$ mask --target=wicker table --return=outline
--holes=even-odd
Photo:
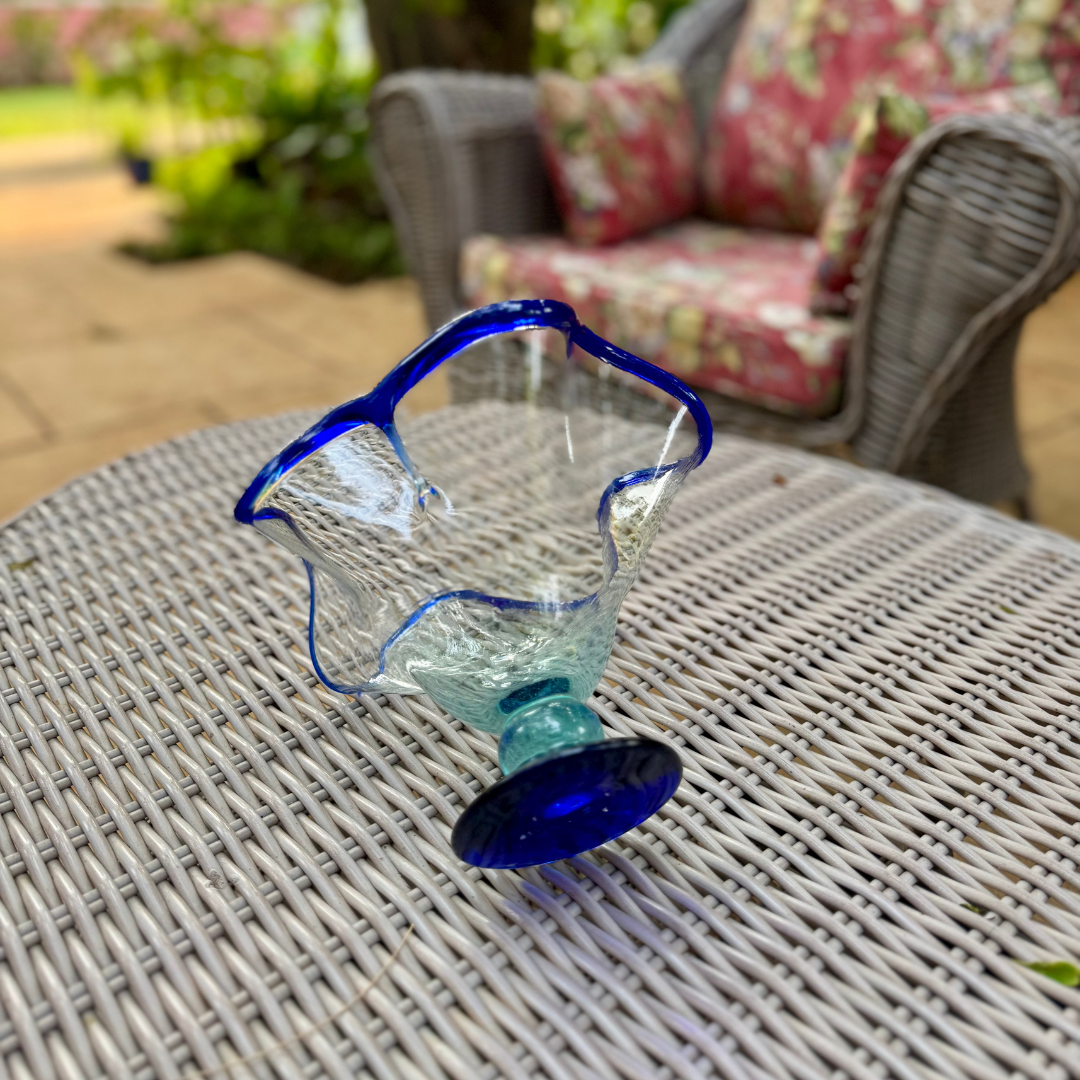
[[[609,847],[566,863],[519,872],[470,870],[451,855],[448,834],[463,802],[496,778],[494,742],[449,720],[424,699],[351,700],[325,690],[312,675],[303,639],[307,585],[300,564],[231,519],[231,505],[251,474],[309,418],[294,416],[211,430],[127,459],[79,481],[20,516],[2,534],[0,671],[0,1078],[150,1077],[605,1078],[1053,1078],[1080,1075],[1080,991],[1016,963],[1080,958],[1080,833],[1080,545],[921,488],[816,457],[725,438],[676,502],[643,576],[623,608],[619,641],[594,704],[614,731],[668,738],[684,757],[686,781],[662,813]]]

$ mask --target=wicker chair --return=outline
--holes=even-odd
[[[717,425],[761,437],[810,446],[849,443],[856,460],[868,466],[914,477],[978,501],[1016,500],[1025,511],[1028,476],[1022,460],[1014,415],[1013,360],[1023,319],[1073,272],[1080,256],[1080,120],[1040,122],[1027,117],[955,117],[932,128],[913,144],[893,169],[864,257],[842,405],[827,419],[795,421],[712,394],[705,395]],[[475,234],[518,235],[558,231],[559,223],[542,164],[534,121],[534,85],[526,78],[437,71],[413,71],[386,78],[374,93],[372,112],[376,172],[433,328],[460,312],[464,305],[457,285],[461,242]],[[645,58],[673,62],[683,70],[699,128],[704,128],[747,0],[699,0],[675,18]]]

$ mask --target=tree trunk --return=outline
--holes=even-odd
[[[481,71],[527,74],[530,69],[533,0],[366,0],[369,33],[382,75],[414,67],[451,68]]]

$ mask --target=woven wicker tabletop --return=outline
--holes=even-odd
[[[306,652],[307,582],[301,563],[231,519],[232,504],[257,468],[312,418],[296,415],[206,431],[105,467],[30,509],[0,534],[0,1079],[220,1077],[451,1080],[719,1077],[758,1080],[1062,1077],[1080,1075],[1080,992],[1020,962],[1080,962],[1080,545],[921,488],[821,458],[724,437],[678,498],[621,617],[618,643],[593,703],[613,733],[666,738],[682,754],[686,778],[671,803],[641,827],[595,853],[528,871],[478,871],[454,859],[448,836],[462,805],[498,778],[494,740],[449,719],[424,698],[348,699],[316,681]]]

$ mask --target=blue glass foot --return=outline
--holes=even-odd
[[[458,856],[472,865],[494,868],[510,868],[542,864],[579,854],[608,842],[650,817],[673,795],[683,772],[677,755],[671,747],[651,739],[633,738],[605,740],[558,751],[524,766],[483,793],[461,815],[452,833],[452,847]]]

